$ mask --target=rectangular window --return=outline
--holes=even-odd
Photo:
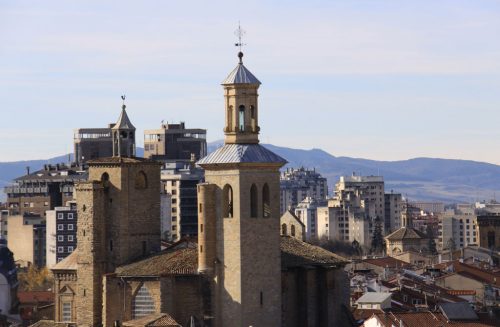
[[[64,253],[64,247],[60,246],[59,245],[57,252],[60,253]]]
[[[60,220],[64,218],[64,214],[62,213],[58,213],[57,216],[58,219]]]
[[[74,230],[73,227],[74,229],[74,225],[72,224],[68,224],[68,230],[70,231]]]
[[[68,219],[72,220],[73,218],[74,220],[74,216],[73,213],[68,213]]]
[[[63,302],[62,305],[62,321],[65,322],[71,322],[72,320],[71,306],[71,302]]]
[[[74,240],[74,236],[73,235],[69,235],[68,234],[67,239],[69,242],[73,242]]]
[[[64,236],[62,235],[58,235],[57,238],[58,243],[59,242],[63,242],[64,240]]]
[[[64,230],[64,225],[62,224],[58,224],[57,229],[57,230],[62,231]]]
[[[67,251],[69,252],[67,253],[72,253],[74,249],[74,247],[72,246],[68,246]]]

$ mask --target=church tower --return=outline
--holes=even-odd
[[[89,160],[88,181],[79,183],[75,187],[78,214],[77,239],[77,286],[75,300],[77,311],[76,321],[78,326],[101,326],[102,321],[103,281],[104,274],[111,273],[119,266],[160,250],[160,163],[132,156],[135,150],[134,133],[135,129],[130,122],[123,106],[121,115],[113,130],[113,141],[118,144],[113,157]]]
[[[214,326],[281,326],[281,267],[279,221],[280,217],[279,170],[287,161],[259,144],[258,105],[258,89],[261,83],[243,64],[243,53],[240,52],[237,66],[222,83],[225,100],[225,145],[198,162],[205,170],[205,183],[198,185],[199,227],[199,272],[213,281],[212,307],[209,315],[215,317]]]
[[[116,124],[111,128],[112,132],[113,152],[113,157],[120,156],[129,157],[133,157],[136,155],[135,134],[135,128],[130,121],[126,112],[126,107],[123,102],[121,114]],[[125,100],[125,96],[122,96],[123,101]]]

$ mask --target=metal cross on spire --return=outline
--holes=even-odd
[[[242,56],[243,58],[242,47],[247,44],[245,44],[242,42],[242,38],[246,33],[241,27],[239,22],[238,24],[238,28],[235,32],[234,34],[238,37],[238,41],[239,42],[235,43],[235,46],[239,47],[239,51],[238,56],[240,59],[240,63],[242,63]]]

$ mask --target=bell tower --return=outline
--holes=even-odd
[[[259,144],[258,105],[258,89],[261,83],[242,63],[243,54],[240,50],[238,64],[222,83],[225,101],[225,145],[197,162],[205,171],[205,183],[198,185],[198,249],[199,257],[198,268],[200,273],[212,281],[212,306],[203,316],[214,317],[214,326],[281,326],[281,262],[279,221],[280,217],[279,170],[287,161]]]
[[[259,142],[258,137],[260,128],[258,124],[258,89],[261,83],[243,64],[243,52],[238,52],[239,64],[228,76],[222,83],[224,89],[226,120],[224,131],[225,135],[225,143],[241,143],[254,144]]]
[[[122,97],[123,102],[122,106],[122,110],[118,120],[116,124],[111,128],[112,132],[113,152],[113,157],[135,157],[136,153],[135,138],[135,132],[136,128],[132,124],[126,112],[126,106],[124,102],[125,100],[125,94]]]

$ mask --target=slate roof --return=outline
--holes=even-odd
[[[125,157],[117,156],[115,157],[106,157],[93,159],[88,161],[89,166],[90,165],[99,164],[109,164],[130,163],[142,163],[151,164],[162,165],[159,162],[144,158],[138,157]]]
[[[51,165],[51,169],[42,169],[32,172],[28,175],[24,175],[14,179],[14,181],[50,181],[55,182],[72,180],[77,181],[81,181],[86,180],[88,176],[88,172],[80,171],[78,167],[68,167],[62,164],[58,170],[55,165]]]
[[[425,234],[417,230],[412,228],[402,227],[385,237],[386,239],[391,240],[415,239],[423,239],[427,238]]]
[[[258,144],[226,144],[210,154],[198,161],[197,164],[203,167],[203,165],[227,164],[244,163],[272,163],[284,165],[288,162],[278,155]]]
[[[288,236],[281,236],[281,240],[280,247],[281,251],[282,267],[283,269],[303,266],[337,266],[347,264],[348,260],[342,257],[324,249],[296,239],[296,238]]]
[[[132,124],[126,112],[125,107],[124,105],[122,108],[122,110],[117,122],[112,128],[114,130],[122,129],[135,130],[135,128]]]
[[[259,85],[262,83],[242,64],[244,63],[239,63],[233,71],[223,80],[221,84],[223,85],[240,84],[254,84]]]
[[[477,314],[473,310],[468,302],[459,302],[457,303],[441,303],[439,306],[440,311],[445,315],[448,320],[477,320],[478,318]]]
[[[153,314],[143,317],[128,321],[122,323],[124,327],[134,327],[138,326],[151,327],[181,327],[181,325],[174,320],[169,314],[165,313],[161,313],[157,314]]]

